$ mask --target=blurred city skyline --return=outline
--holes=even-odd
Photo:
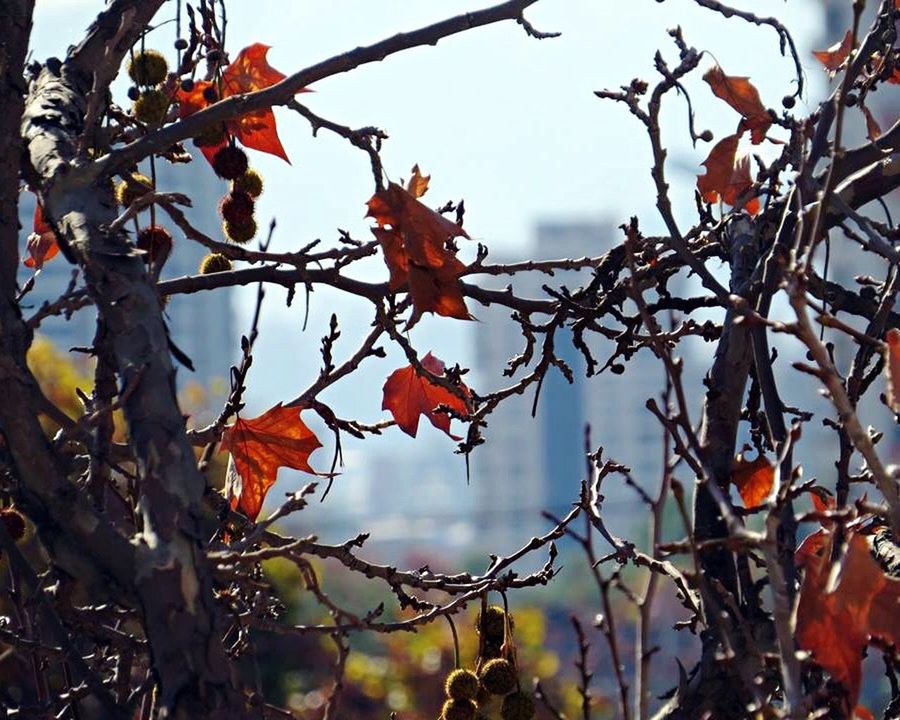
[[[566,3],[539,2],[526,13],[539,29],[564,33],[559,39],[536,41],[511,22],[476,30],[319,83],[302,100],[319,115],[350,126],[378,125],[390,134],[383,153],[387,173],[397,181],[416,162],[434,179],[425,201],[434,206],[465,197],[467,231],[497,257],[522,260],[535,250],[534,231],[540,225],[592,224],[605,227],[584,250],[597,256],[619,241],[615,227],[637,213],[647,234],[661,230],[649,171],[650,153],[643,127],[623,107],[593,97],[594,90],[619,87],[637,76],[654,81],[653,56],[658,48],[670,60],[678,56],[667,29],[681,24],[687,43],[712,53],[687,83],[700,129],[711,128],[717,137],[733,130],[734,118],[701,81],[702,69],[718,61],[732,75],[750,75],[768,106],[778,108],[782,96],[794,91],[792,59],[780,56],[775,32],[703,10],[687,0],[614,2],[574,1]],[[293,165],[253,152],[250,162],[264,173],[267,187],[257,208],[261,227],[276,218],[273,250],[292,251],[316,238],[333,244],[341,227],[360,239],[370,238],[364,204],[373,191],[367,157],[341,139],[322,132],[314,140],[303,118],[276,108],[280,133]],[[359,0],[288,3],[263,0],[231,3],[227,29],[230,54],[255,41],[273,45],[268,59],[286,74],[345,50],[491,3],[454,0],[405,5]],[[377,491],[401,513],[432,501],[434,517],[469,514],[480,496],[477,487],[467,487],[465,462],[447,437],[425,424],[414,441],[395,428],[362,443],[344,438],[344,467],[325,506],[364,510]],[[295,395],[314,380],[320,360],[317,347],[333,311],[343,324],[335,356],[347,357],[366,330],[373,314],[364,304],[320,288],[310,295],[309,326],[303,333],[305,300],[300,293],[289,310],[282,291],[269,289],[247,398],[248,417]],[[663,118],[673,202],[686,223],[694,211],[694,181],[710,146],[689,144],[684,101],[669,96]],[[807,97],[814,101],[825,87],[825,77],[809,50],[823,45],[822,3],[814,0],[734,2],[734,6],[776,15],[794,31],[809,83]],[[475,305],[476,324],[427,316],[409,335],[420,354],[431,350],[448,363],[476,368],[477,332],[487,329],[488,313]],[[381,387],[389,372],[407,362],[391,347],[386,360],[373,361],[322,397],[342,416],[381,420]],[[97,13],[97,3],[84,0],[44,0],[36,5],[34,56],[60,55],[80,34],[58,30],[85,27]],[[249,325],[254,289],[236,291],[234,347]],[[313,466],[324,471],[331,465],[331,433],[306,415],[325,446],[311,457]],[[146,43],[170,53],[176,26],[162,23]],[[308,479],[283,470],[269,500],[276,504],[287,490]],[[384,279],[388,273],[378,257],[358,269],[366,278]],[[435,476],[433,498],[421,498],[421,485],[408,481],[414,475]],[[313,528],[324,507],[303,511]],[[162,8],[160,22],[175,16],[174,1]],[[660,387],[640,387],[643,397],[658,394]],[[405,483],[396,467],[398,457],[406,462]],[[472,486],[493,479],[471,476]],[[116,84],[124,104],[125,82]],[[474,243],[462,250],[471,257]]]

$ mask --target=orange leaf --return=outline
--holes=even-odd
[[[900,625],[896,621],[900,592],[900,581],[888,576],[872,555],[869,537],[857,532],[849,534],[847,552],[840,562],[836,579],[832,580],[831,554],[833,538],[827,531],[819,531],[825,534],[825,541],[821,551],[804,559],[805,572],[797,610],[796,639],[799,647],[812,653],[813,659],[848,690],[850,708],[855,705],[860,691],[862,654],[871,637],[877,637],[891,645],[900,641]]]
[[[227,489],[233,507],[238,507],[251,519],[255,519],[261,510],[266,494],[276,480],[278,468],[287,467],[316,475],[308,462],[309,455],[322,445],[300,418],[300,409],[296,407],[284,407],[278,404],[259,417],[249,420],[239,419],[224,432],[222,439],[222,448],[230,452],[238,478],[232,478],[234,485]]]
[[[886,332],[885,340],[887,344],[885,362],[885,372],[887,384],[887,399],[890,409],[895,413],[900,413],[900,330],[892,328]]]
[[[26,248],[30,256],[23,259],[23,264],[29,268],[41,269],[44,263],[55,257],[59,253],[59,248],[55,234],[50,226],[44,219],[41,204],[36,203],[33,222],[33,232],[28,236]]]
[[[706,160],[702,163],[707,169],[704,175],[698,176],[697,186],[705,201],[713,203],[720,199],[731,205],[735,205],[737,201],[753,184],[750,172],[749,157],[745,155],[738,157],[737,151],[740,134],[733,134],[722,139],[714,146]],[[752,198],[746,201],[744,208],[752,215],[759,212],[759,202],[757,198]]]
[[[390,272],[389,289],[396,291],[408,283],[414,307],[414,319],[426,312],[462,319],[471,319],[465,304],[459,279],[466,266],[446,247],[447,240],[457,237],[469,237],[461,227],[418,201],[409,191],[392,182],[388,188],[377,193],[368,201],[368,216],[373,217],[379,227],[371,229],[384,249],[384,258]],[[410,185],[412,190],[421,194],[427,186],[428,177],[421,177],[416,166]]]
[[[761,453],[755,460],[749,462],[740,456],[734,464],[732,470],[732,481],[737,487],[745,507],[754,507],[764,502],[771,492],[774,483],[775,467]]]
[[[423,176],[420,171],[418,164],[415,164],[411,171],[412,174],[407,184],[407,192],[415,198],[420,198],[426,193],[430,180],[430,176]]]
[[[882,130],[879,124],[869,109],[865,105],[861,105],[860,108],[864,115],[867,129],[867,138],[874,141],[882,135]]]
[[[702,77],[710,86],[715,95],[726,102],[743,117],[742,127],[751,130],[752,143],[757,144],[761,143],[772,123],[772,119],[763,105],[758,92],[747,77],[727,76],[719,66],[714,66]]]
[[[443,405],[463,416],[468,416],[469,410],[466,402],[456,395],[419,374],[414,366],[410,365],[393,372],[388,378],[383,388],[383,410],[389,410],[398,426],[410,436],[416,437],[420,415],[425,415],[433,425],[455,440],[461,439],[450,433],[451,416],[443,412],[435,412],[437,407]],[[429,352],[421,361],[421,365],[435,376],[444,376],[445,364]],[[467,387],[461,383],[460,388],[467,397],[469,392]]]
[[[814,51],[813,54],[824,66],[828,70],[830,75],[834,75],[846,61],[852,49],[852,31],[848,30],[845,34],[842,40],[822,51]]]

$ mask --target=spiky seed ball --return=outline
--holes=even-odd
[[[230,194],[223,197],[219,207],[219,211],[224,220],[233,223],[240,224],[252,219],[254,210],[254,202],[251,196],[247,193],[239,191],[232,191]]]
[[[263,181],[261,175],[256,171],[252,169],[248,169],[244,174],[232,181],[232,191],[240,191],[245,192],[253,198],[257,198],[262,193],[263,187]]]
[[[141,173],[132,173],[130,183],[123,181],[117,185],[115,193],[116,199],[119,205],[126,207],[130,206],[135,200],[153,190],[152,180]]]
[[[198,135],[193,138],[194,145],[198,147],[213,147],[222,144],[227,138],[225,127],[223,124],[214,124],[203,129]]]
[[[0,511],[0,519],[3,523],[7,532],[14,541],[21,540],[25,533],[26,527],[24,516],[16,510],[12,508],[7,508]]]
[[[520,692],[515,692],[505,697],[502,705],[501,716],[503,720],[531,720],[535,715],[535,707],[534,702],[530,695]]]
[[[455,700],[474,700],[479,690],[479,680],[477,675],[469,669],[456,669],[448,675],[445,684],[445,692],[448,697]]]
[[[153,88],[143,91],[134,103],[133,110],[135,118],[144,123],[150,125],[160,125],[165,118],[169,107],[169,99],[165,93],[161,90]]]
[[[254,218],[251,217],[248,221],[240,223],[233,223],[226,220],[223,224],[223,229],[224,233],[228,239],[237,244],[244,244],[250,241],[256,235],[257,229],[257,224]]]
[[[223,148],[216,153],[213,159],[213,168],[218,176],[228,180],[233,180],[244,174],[248,168],[248,161],[246,153],[239,148],[230,145]]]
[[[517,675],[514,667],[507,659],[497,658],[488,662],[481,668],[480,679],[482,686],[490,693],[496,695],[505,695],[514,691],[517,687]]]
[[[477,625],[481,634],[486,638],[493,639],[503,640],[505,632],[506,614],[503,608],[496,605],[492,605],[487,608],[482,616],[479,616]]]
[[[128,74],[135,83],[139,85],[150,86],[162,83],[166,78],[168,71],[167,61],[161,53],[155,50],[145,50],[134,55],[128,66]]]
[[[210,253],[203,258],[198,269],[201,274],[210,274],[218,272],[223,272],[231,270],[233,266],[231,262],[225,255],[218,253]]]
[[[169,256],[173,246],[173,239],[168,230],[163,227],[156,225],[151,225],[142,229],[138,234],[136,242],[137,247],[147,253],[146,260],[150,263],[161,266]]]
[[[441,716],[442,720],[475,720],[477,709],[475,704],[470,700],[459,700],[449,699],[444,703]]]

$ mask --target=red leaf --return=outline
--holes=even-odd
[[[743,117],[742,127],[751,131],[752,143],[757,144],[762,142],[772,123],[772,119],[761,102],[759,94],[747,77],[727,76],[719,66],[714,66],[702,77],[710,86],[715,95],[726,102]]]
[[[269,46],[256,43],[243,49],[229,66],[223,71],[220,91],[222,99],[234,95],[250,93],[270,86],[283,80],[286,76],[269,65],[266,58]],[[246,147],[275,155],[290,163],[279,138],[274,114],[270,107],[248,113],[226,123],[227,131]],[[180,89],[176,92],[176,99],[179,103],[179,116],[184,118],[210,105],[203,95],[203,91],[214,84],[208,81],[196,81],[191,91],[185,92]],[[221,146],[200,148],[209,162]],[[311,91],[302,87],[298,93]]]
[[[414,319],[426,312],[462,319],[472,319],[465,304],[459,279],[466,266],[446,247],[447,240],[457,237],[469,237],[462,228],[420,202],[409,191],[392,182],[388,188],[375,194],[368,202],[368,216],[373,217],[379,226],[371,230],[382,245],[385,261],[390,273],[389,289],[396,291],[407,283],[414,306]],[[429,178],[421,176],[416,166],[409,186],[413,193],[423,194]]]
[[[887,397],[888,405],[895,414],[900,412],[900,330],[892,328],[884,335],[887,346],[885,356],[885,373],[887,384]]]
[[[309,455],[322,445],[300,418],[300,409],[296,407],[284,407],[278,404],[259,417],[249,420],[239,419],[224,432],[222,440],[222,448],[229,451],[238,477],[237,487],[228,488],[232,507],[239,507],[250,519],[255,519],[261,510],[266,494],[276,479],[278,468],[286,467],[317,475],[308,462]]]
[[[55,257],[60,252],[56,237],[51,227],[44,219],[41,205],[36,203],[33,222],[33,232],[28,236],[26,248],[29,254],[23,261],[24,265],[30,268],[41,269],[44,263]]]
[[[461,398],[418,373],[414,366],[410,365],[393,372],[388,378],[383,388],[383,410],[389,410],[398,426],[410,436],[416,437],[420,415],[426,415],[433,425],[455,440],[461,439],[450,433],[451,416],[443,412],[434,412],[439,405],[446,406],[462,416],[468,416],[469,412],[467,404]],[[429,352],[421,361],[421,365],[435,376],[444,376],[445,364]],[[460,384],[461,391],[468,397],[469,391],[465,385]]]
[[[813,55],[822,63],[830,75],[834,75],[846,61],[852,49],[852,31],[848,30],[845,34],[842,40],[822,51],[813,51]]]
[[[877,637],[889,644],[900,643],[900,625],[896,621],[900,592],[900,580],[888,576],[872,555],[869,537],[857,532],[849,534],[847,551],[839,564],[839,573],[834,581],[831,576],[832,535],[823,529],[824,541],[818,553],[803,556],[804,577],[797,609],[796,638],[799,647],[812,653],[813,659],[848,690],[850,708],[855,705],[860,691],[862,654],[871,637]]]
[[[748,461],[741,457],[735,462],[732,471],[732,480],[737,488],[745,507],[754,507],[764,502],[771,492],[774,482],[775,466],[767,460],[762,454],[752,461]]]

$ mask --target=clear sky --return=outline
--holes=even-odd
[[[635,76],[654,82],[653,57],[657,49],[675,63],[678,55],[666,30],[679,24],[689,45],[711,52],[686,84],[693,100],[699,129],[710,128],[717,138],[734,131],[737,115],[711,94],[700,75],[716,59],[730,75],[750,75],[767,106],[780,107],[780,97],[792,91],[793,62],[779,55],[777,34],[700,9],[690,0],[544,0],[528,11],[528,18],[541,30],[562,32],[561,38],[537,41],[513,23],[504,23],[448,38],[435,47],[416,49],[316,84],[314,94],[299,98],[318,114],[350,126],[379,125],[390,134],[382,156],[391,178],[405,177],[415,162],[434,178],[426,200],[435,205],[465,197],[467,230],[473,237],[502,255],[527,255],[535,222],[543,220],[610,218],[616,225],[637,213],[646,232],[660,231],[649,172],[649,147],[641,126],[623,107],[596,98],[592,91],[626,84]],[[364,204],[373,191],[367,156],[325,132],[313,139],[303,118],[278,108],[279,132],[293,164],[253,152],[251,162],[266,176],[266,190],[257,208],[261,224],[277,217],[276,250],[295,250],[316,237],[332,243],[341,227],[363,240],[369,237]],[[332,55],[490,3],[480,0],[231,0],[227,33],[230,54],[255,41],[271,45],[271,65],[288,74]],[[310,328],[302,335],[303,302],[300,292],[292,310],[284,307],[282,291],[273,291],[265,311],[262,336],[251,379],[250,412],[293,397],[310,383],[318,372],[318,343],[332,310],[347,317],[347,326],[336,351],[339,358],[351,353],[371,314],[367,306],[317,291],[312,299]],[[664,119],[675,205],[685,209],[685,224],[692,218],[694,178],[711,146],[689,146],[684,102],[671,95]],[[61,54],[103,5],[99,0],[38,0],[33,47],[35,59]],[[734,0],[733,5],[762,14],[776,14],[795,34],[815,93],[822,91],[822,72],[808,52],[821,43],[820,3],[814,0]],[[380,419],[381,386],[389,372],[403,363],[394,352],[325,397],[341,414],[369,421]],[[429,316],[412,331],[411,339],[422,353],[430,349],[449,362],[471,363],[472,356],[467,323]],[[451,463],[453,444],[429,427],[421,430],[417,447],[436,442]],[[171,52],[175,26],[170,23],[149,37],[147,44]],[[243,329],[253,300],[248,288],[237,308]],[[410,448],[413,441],[394,431],[386,441],[392,449]],[[370,278],[386,278],[386,269],[377,260],[366,267]],[[158,18],[174,17],[175,2],[168,2]],[[312,460],[322,469],[328,462],[322,450]],[[611,237],[596,249],[603,253],[616,239]]]

